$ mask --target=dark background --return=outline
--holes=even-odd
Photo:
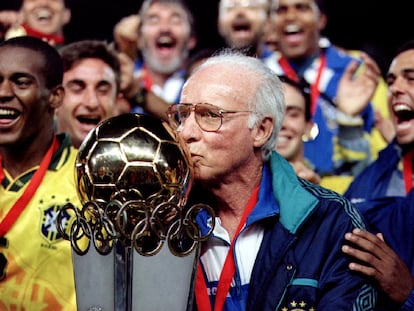
[[[396,47],[405,41],[414,37],[414,20],[410,1],[404,0],[385,1],[373,0],[326,0],[328,19],[328,24],[324,33],[333,43],[348,49],[359,49],[368,52],[379,64],[384,73]],[[94,38],[112,41],[112,30],[114,26],[122,17],[137,13],[143,0],[71,0],[72,19],[65,29],[67,43],[78,40]],[[216,21],[218,0],[188,0],[189,7],[194,13],[199,42],[196,50],[206,47],[220,47],[222,42],[217,32]],[[17,8],[18,0],[0,0],[0,10]]]

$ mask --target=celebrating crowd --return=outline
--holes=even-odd
[[[201,244],[194,290],[194,310],[414,310],[414,173],[414,41],[408,41],[397,48],[384,75],[373,58],[363,51],[351,51],[333,44],[322,34],[329,17],[323,0],[219,0],[217,10],[217,30],[223,41],[223,47],[198,49],[197,21],[184,0],[144,0],[138,12],[122,18],[114,27],[112,42],[89,38],[67,43],[63,31],[72,18],[69,2],[62,0],[22,0],[18,11],[0,11],[0,310],[77,310],[71,246],[56,230],[56,216],[60,207],[69,202],[82,209],[73,175],[77,152],[87,134],[105,119],[125,113],[149,114],[168,123],[188,149],[195,174],[188,204],[206,203],[214,209],[215,215],[199,215],[200,230],[207,230],[215,217],[212,235]]]

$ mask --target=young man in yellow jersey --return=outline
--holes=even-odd
[[[74,176],[74,167],[76,151],[72,146],[68,136],[63,134],[55,136],[53,122],[55,109],[61,104],[64,93],[62,85],[63,68],[61,59],[56,49],[44,41],[33,37],[25,36],[10,39],[0,43],[0,221],[0,311],[21,310],[55,310],[76,311],[76,300],[70,242],[63,239],[57,231],[56,218],[60,207],[69,202],[80,207],[76,191]],[[71,221],[68,215],[62,217],[62,222]]]

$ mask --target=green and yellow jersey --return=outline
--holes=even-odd
[[[53,156],[52,161],[37,191],[9,231],[0,240],[0,310],[5,311],[77,311],[71,246],[69,241],[64,239],[57,231],[56,220],[59,208],[69,202],[79,208],[81,205],[77,196],[74,171],[77,150],[72,147],[68,136],[59,135],[60,147]],[[0,222],[25,190],[30,179],[38,167],[34,167],[12,181],[6,170],[4,179],[0,187]],[[71,221],[68,214],[62,218],[65,223]]]

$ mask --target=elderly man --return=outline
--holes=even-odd
[[[347,200],[335,193],[297,177],[289,163],[274,151],[285,108],[282,86],[277,76],[258,59],[233,52],[224,52],[220,55],[210,58],[193,73],[184,85],[180,103],[170,107],[168,112],[171,125],[187,145],[194,165],[195,186],[193,190],[193,201],[202,201],[210,204],[216,211],[216,223],[213,234],[202,246],[196,285],[196,303],[198,310],[231,310],[288,310],[296,308],[323,310],[372,310],[375,306],[375,291],[364,278],[349,272],[347,259],[340,250],[345,232],[356,227],[364,229],[364,224],[358,213]],[[212,222],[208,216],[200,215],[200,226],[207,231]]]

